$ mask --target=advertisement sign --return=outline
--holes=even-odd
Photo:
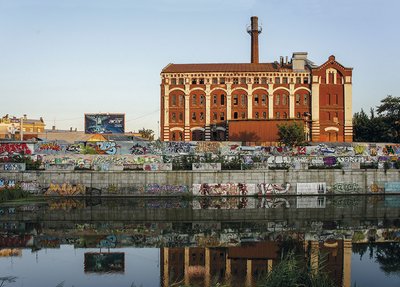
[[[85,114],[85,134],[123,134],[125,131],[125,114]]]

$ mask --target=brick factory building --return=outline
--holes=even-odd
[[[223,141],[227,140],[269,142],[278,141],[277,124],[295,121],[303,123],[307,139],[314,142],[351,142],[353,133],[352,128],[352,68],[347,68],[337,62],[334,56],[329,56],[326,62],[319,66],[308,60],[306,52],[295,52],[290,60],[281,56],[280,61],[269,63],[259,63],[258,50],[258,36],[261,32],[257,17],[251,17],[251,24],[247,30],[251,37],[251,63],[169,64],[161,71],[161,141]]]

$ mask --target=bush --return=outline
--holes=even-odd
[[[0,202],[8,201],[13,200],[24,198],[30,196],[30,193],[21,189],[17,188],[18,189],[8,189],[0,190]]]

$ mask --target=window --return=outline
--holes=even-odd
[[[174,141],[176,140],[176,135],[174,131],[172,134],[172,139],[171,137],[172,141]]]
[[[267,97],[264,93],[264,95],[262,95],[262,105],[264,105],[265,106],[267,101]]]
[[[259,99],[258,95],[255,95],[254,98],[254,104],[257,105],[259,104]]]
[[[199,84],[204,84],[204,78],[200,78],[199,80]]]
[[[196,95],[192,95],[192,105],[197,105],[197,99]]]
[[[217,95],[213,95],[213,104],[216,105],[217,103]]]
[[[308,84],[308,78],[306,77],[303,78],[303,83],[306,84]]]
[[[220,120],[223,121],[224,119],[224,112],[221,112],[220,115]]]
[[[225,84],[225,78],[221,77],[223,78],[220,78],[220,84]]]
[[[224,100],[224,96],[222,93],[221,98],[221,105],[224,105],[225,101]]]
[[[213,112],[213,120],[216,121],[217,121],[217,113],[215,112]]]
[[[262,85],[263,84],[267,84],[267,78],[266,77],[262,77],[261,80]]]
[[[301,77],[296,77],[296,84],[301,84]]]
[[[174,111],[171,116],[171,120],[172,122],[176,122],[176,115]]]
[[[197,79],[195,78],[192,79],[192,83],[193,85],[197,84]]]
[[[289,78],[285,77],[283,79],[283,84],[287,84],[288,83],[288,79]]]
[[[259,119],[259,112],[255,112],[255,119]]]
[[[172,106],[176,106],[176,95],[172,95],[171,98]]]
[[[172,78],[171,81],[171,85],[176,85],[176,78]]]
[[[296,99],[296,105],[300,105],[300,95],[298,94],[295,95]]]
[[[204,105],[204,95],[200,95],[200,105]]]
[[[263,119],[266,119],[267,117],[267,113],[264,111],[262,114]]]
[[[276,119],[279,119],[280,117],[280,112],[276,112]]]
[[[233,103],[234,105],[238,105],[238,95],[234,95],[233,99]]]
[[[238,119],[238,112],[234,112],[233,117],[235,118],[233,119]]]
[[[196,121],[196,114],[194,111],[192,114],[192,120],[195,121]]]
[[[39,133],[42,132],[42,131],[39,127],[37,130]]]
[[[233,84],[238,84],[239,82],[238,78],[233,78]]]
[[[275,84],[280,84],[280,79],[281,78],[277,77],[275,79]]]
[[[283,94],[285,95],[282,95],[282,105],[287,105],[287,95]]]
[[[306,105],[308,104],[308,96],[309,95],[305,94],[303,100],[303,104]]]
[[[178,82],[179,80],[179,85],[184,85],[184,79],[183,78],[179,78]]]
[[[184,104],[184,95],[180,95],[179,98],[179,106],[183,106]]]
[[[247,103],[247,96],[246,95],[242,95],[241,99],[241,103],[244,107]]]
[[[260,83],[260,79],[257,77],[255,77],[254,80],[254,84],[259,84]]]
[[[285,111],[283,114],[283,119],[287,119],[287,113]]]
[[[276,95],[275,96],[275,105],[280,105],[280,95],[278,94]]]
[[[204,113],[202,112],[201,111],[199,117],[200,121],[204,121]]]
[[[241,118],[244,119],[246,118],[246,113],[244,112],[241,113]]]
[[[183,112],[180,112],[179,115],[179,121],[182,122],[183,120]]]
[[[216,77],[212,78],[212,84],[218,84],[218,78],[214,78]]]
[[[336,93],[334,96],[334,102],[337,106],[338,102],[338,96]]]
[[[301,117],[301,113],[299,112],[298,111],[296,117],[299,118]]]
[[[328,105],[331,105],[331,95],[329,94],[327,94],[327,99]]]
[[[242,84],[246,84],[246,78],[244,77],[243,76],[240,80],[241,85]]]

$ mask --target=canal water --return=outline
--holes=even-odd
[[[70,198],[48,199],[38,202],[0,205],[0,286],[144,286],[214,286],[217,281],[233,286],[256,286],[290,255],[301,267],[315,274],[319,272],[327,274],[338,286],[400,286],[400,195],[358,195],[354,196],[314,196],[203,198]]]

